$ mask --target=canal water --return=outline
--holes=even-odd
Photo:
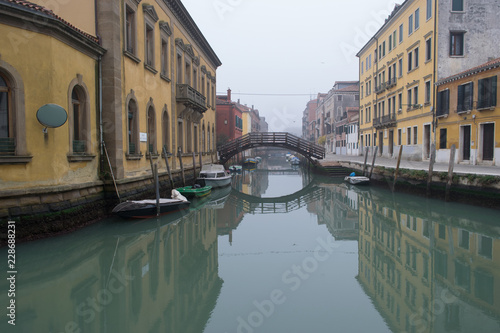
[[[215,191],[206,199],[193,202],[189,211],[165,216],[158,220],[131,221],[111,218],[67,235],[21,244],[16,247],[16,326],[8,325],[6,316],[8,281],[0,280],[0,294],[4,312],[0,332],[74,332],[219,333],[288,332],[500,332],[500,211],[398,194],[371,186],[354,187],[335,179],[314,176],[304,169],[292,167],[279,158],[265,161],[256,170],[247,170],[234,176],[232,187]],[[7,249],[2,248],[4,269],[6,273]]]

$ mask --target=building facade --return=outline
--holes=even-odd
[[[48,212],[61,206],[69,208],[90,195],[94,199],[102,183],[99,177],[99,115],[97,90],[99,61],[105,51],[100,45],[93,28],[95,24],[94,15],[90,15],[84,23],[71,24],[64,19],[72,15],[59,16],[48,8],[21,1],[0,1],[0,44],[4,46],[0,52],[0,186],[0,218],[19,215],[22,211],[32,214]],[[71,12],[92,12],[94,1],[75,2]],[[66,5],[59,5],[62,13],[70,13]],[[55,123],[54,112],[62,118]]]
[[[477,164],[500,165],[498,158],[500,154],[500,143],[498,139],[500,135],[500,127],[496,123],[500,116],[500,109],[497,105],[498,97],[497,80],[500,73],[500,57],[482,65],[441,80],[437,82],[437,116],[438,136],[436,161],[449,162],[450,149],[453,144],[456,148],[455,162]]]
[[[187,168],[192,165],[192,153],[197,153],[204,164],[216,160],[215,137],[215,100],[216,68],[222,64],[187,11],[179,0],[161,0],[145,3],[140,0],[112,1],[75,0],[47,3],[47,7],[26,1],[2,0],[0,4],[0,43],[7,46],[0,51],[0,184],[0,218],[49,214],[71,209],[84,222],[96,219],[98,214],[105,211],[105,195],[110,163],[120,194],[145,193],[147,187],[151,188],[151,159],[159,165],[160,176],[166,176],[166,162],[161,150],[166,147],[168,160],[175,173],[180,172],[177,152],[180,147]],[[76,218],[69,223],[78,223]]]
[[[216,105],[217,144],[223,144],[230,140],[233,140],[242,136],[243,128],[243,119],[242,110],[239,105],[231,100],[231,89],[228,89],[226,96],[217,96]]]
[[[215,117],[216,99],[215,95],[216,69],[222,64],[185,8],[179,0],[159,0],[147,3],[137,0],[125,0],[120,4],[112,0],[97,1],[98,25],[103,45],[108,51],[103,58],[103,134],[116,179],[132,179],[150,174],[149,156],[158,162],[160,170],[165,167],[165,162],[160,158],[163,146],[172,155],[169,162],[175,168],[178,164],[176,157],[179,151],[185,155],[202,154],[205,161],[213,161],[215,151]]]
[[[399,147],[403,146],[403,158],[414,160],[428,159],[430,155],[431,143],[436,141],[435,111],[436,107],[435,84],[438,80],[486,62],[489,58],[499,54],[499,47],[497,43],[489,43],[499,31],[499,24],[494,15],[499,9],[499,3],[493,0],[481,1],[466,0],[446,1],[422,0],[406,0],[403,4],[397,5],[382,27],[358,53],[361,88],[360,113],[360,143],[371,150],[376,146],[380,155],[388,157],[398,156]]]

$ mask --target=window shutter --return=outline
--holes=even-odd
[[[491,84],[490,95],[490,99],[491,103],[490,106],[496,106],[497,104],[497,76],[495,76],[491,78]]]
[[[457,100],[457,111],[459,112],[464,110],[464,89],[465,91],[464,85],[460,85],[459,87],[458,85],[458,92],[457,90],[458,95]]]
[[[447,90],[444,93],[444,114],[449,114],[449,92],[451,91]]]

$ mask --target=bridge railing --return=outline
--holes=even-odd
[[[238,151],[260,146],[273,146],[293,149],[295,151],[307,157],[312,157],[320,159],[324,158],[325,154],[325,148],[286,132],[258,132],[256,133],[249,133],[241,137],[231,141],[217,148],[222,159],[235,155]]]

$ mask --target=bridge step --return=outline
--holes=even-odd
[[[351,171],[351,170],[341,166],[324,166],[323,169],[325,173],[332,177],[344,177],[348,175]]]

